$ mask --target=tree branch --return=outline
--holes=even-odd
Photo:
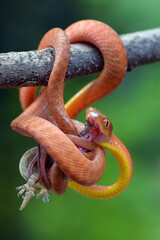
[[[16,52],[4,53],[0,54],[0,88],[12,88],[26,86],[38,86],[47,85],[48,79],[50,75],[52,68],[54,60],[54,49],[48,48],[40,51]],[[122,35],[120,36],[123,42],[127,52],[128,60],[128,72],[137,66],[155,62],[160,60],[160,28],[156,28],[158,29],[149,30]],[[103,67],[103,59],[100,53],[97,49],[90,45],[86,44],[72,44],[71,47],[71,55],[69,64],[66,75],[66,79],[70,79],[75,77],[82,76],[93,73],[100,72]]]

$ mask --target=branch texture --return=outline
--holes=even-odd
[[[38,86],[47,85],[51,70],[53,65],[55,53],[53,48],[46,48],[48,49],[23,52],[16,52],[4,53],[0,54],[0,88],[16,88],[24,86]],[[128,60],[128,71],[130,71],[137,66],[155,62],[160,61],[160,28],[156,28],[158,29],[149,30],[122,35],[120,36],[123,42],[127,52]],[[82,76],[94,73],[100,72],[103,67],[103,60],[102,56],[98,50],[91,45],[85,44],[72,44],[71,47],[71,53],[70,60],[66,75],[66,79],[70,79],[75,77]]]

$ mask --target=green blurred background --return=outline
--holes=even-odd
[[[160,239],[160,129],[159,125],[160,121],[160,64],[156,63],[136,68],[126,75],[125,79],[119,88],[106,98],[93,105],[112,119],[115,134],[124,142],[131,153],[133,159],[134,171],[132,182],[124,193],[117,197],[109,200],[96,200],[85,197],[69,189],[64,196],[57,196],[53,193],[51,202],[46,204],[39,200],[33,199],[22,213],[18,211],[22,200],[17,198],[15,187],[25,183],[19,173],[18,166],[20,157],[28,148],[35,146],[35,142],[12,131],[10,127],[10,122],[21,113],[17,89],[0,90],[1,111],[0,116],[0,209],[0,225],[1,239],[51,239],[61,240],[66,239],[91,239],[95,240],[100,239],[118,240],[135,239],[147,240],[152,239],[156,240]],[[2,0],[0,8],[0,27],[1,31],[0,44],[1,52],[18,51],[36,49],[41,38],[48,29],[58,26],[64,29],[73,22],[82,19],[97,19],[110,25],[120,34],[159,27],[160,23],[160,0],[132,1],[124,0],[118,1],[112,0],[84,0],[80,1],[68,0],[48,0],[44,1],[28,0]],[[106,171],[101,181],[102,184],[112,184],[118,178],[118,166],[114,158],[107,151],[107,160]],[[91,80],[93,76],[68,81],[65,91],[65,100],[68,99],[86,83],[86,79]],[[85,113],[83,113],[77,118],[84,122]]]

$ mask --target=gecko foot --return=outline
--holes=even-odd
[[[31,198],[35,196],[35,194],[38,190],[37,187],[35,187],[33,186],[37,180],[38,178],[39,177],[35,174],[34,174],[28,179],[27,183],[23,185],[16,188],[16,190],[19,190],[18,197],[21,196],[22,196],[22,197],[23,199],[22,206],[21,204],[20,210],[23,210],[24,208],[30,200]],[[24,196],[21,195],[23,195],[24,191],[25,192]]]
[[[44,189],[40,189],[42,190],[35,196],[38,198],[40,198],[42,195],[43,199],[42,197],[43,202],[50,202],[50,198],[51,196],[48,191],[49,190],[42,188]]]

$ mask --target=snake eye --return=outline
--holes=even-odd
[[[107,128],[108,128],[110,124],[108,119],[104,119],[103,122],[104,127]]]

